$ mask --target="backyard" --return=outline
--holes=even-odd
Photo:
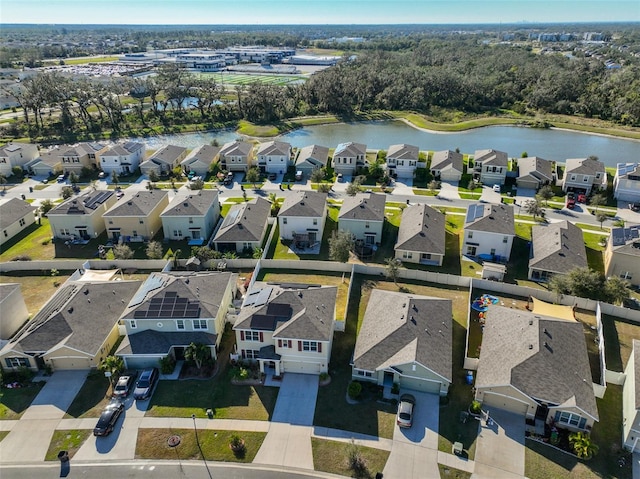
[[[43,275],[39,272],[34,275],[34,272],[13,272],[11,273],[3,273],[0,277],[0,283],[16,283],[20,284],[22,294],[28,311],[32,318],[50,298],[59,286],[65,282],[70,276],[62,273],[55,276],[47,275]]]

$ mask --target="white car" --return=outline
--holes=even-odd
[[[498,184],[494,184],[492,188],[494,192],[501,193],[501,186]]]
[[[412,426],[414,410],[415,405],[416,401],[414,396],[410,394],[403,394],[400,398],[398,406],[397,417],[397,423],[399,427],[408,428]]]

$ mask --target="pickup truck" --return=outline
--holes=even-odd
[[[569,209],[574,209],[576,202],[575,196],[574,193],[568,192],[566,198],[566,207]]]

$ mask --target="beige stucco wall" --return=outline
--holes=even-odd
[[[349,231],[354,235],[356,239],[363,240],[365,239],[365,233],[375,233],[375,243],[380,243],[382,240],[383,221],[365,221],[340,218],[339,220],[338,227],[340,231]],[[370,227],[366,227],[367,223]]]
[[[13,336],[18,330],[29,318],[29,314],[21,291],[21,287],[19,286],[5,296],[0,303],[0,339],[6,340]]]
[[[12,224],[0,231],[0,245],[2,245],[9,241],[16,235],[27,228],[35,222],[35,216],[34,211],[30,211],[25,215]],[[24,225],[20,225],[20,220],[24,220]]]

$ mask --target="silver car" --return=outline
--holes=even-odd
[[[399,427],[410,428],[412,424],[413,415],[416,401],[414,396],[410,394],[403,394],[400,398],[397,415],[397,423]]]

